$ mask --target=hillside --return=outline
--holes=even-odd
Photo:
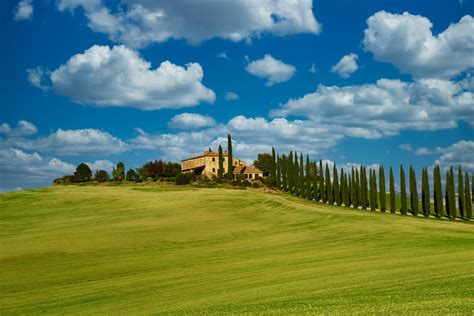
[[[0,314],[75,313],[188,313],[257,312],[289,314],[316,313],[395,313],[408,312],[434,314],[459,313],[468,314],[474,312],[474,224],[360,211],[320,205],[279,192],[259,190],[207,189],[186,187],[96,186],[59,186],[0,195]]]

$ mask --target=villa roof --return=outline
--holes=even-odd
[[[263,172],[253,165],[246,167],[244,171],[244,173],[263,173]]]
[[[207,150],[202,153],[202,154],[188,158],[181,160],[182,162],[185,161],[199,158],[206,157],[219,157],[219,153],[211,150]],[[228,155],[227,151],[224,151],[223,154],[224,157],[227,157]],[[239,160],[238,158],[234,157],[232,158]]]

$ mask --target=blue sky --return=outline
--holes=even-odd
[[[222,143],[229,132],[235,140],[234,152],[239,157],[252,162],[258,152],[270,151],[272,144],[280,152],[295,150],[310,154],[311,158],[335,161],[341,166],[355,164],[412,164],[418,169],[435,163],[459,165],[472,172],[474,168],[474,36],[474,1],[358,1],[356,6],[350,1],[301,1],[291,4],[287,1],[152,1],[144,0],[104,1],[99,0],[19,1],[2,1],[0,13],[0,34],[3,40],[0,97],[0,187],[2,191],[48,185],[53,178],[72,172],[74,166],[83,161],[95,168],[110,169],[115,162],[124,161],[127,167],[138,167],[148,160],[160,158],[176,161]]]

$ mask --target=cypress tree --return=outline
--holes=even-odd
[[[229,180],[233,180],[233,162],[232,143],[231,136],[232,135],[228,134],[228,150],[227,148],[228,154],[228,164],[227,173],[227,177]]]
[[[377,207],[377,196],[376,181],[376,177],[375,170],[370,169],[369,171],[370,173],[370,207],[371,211],[375,211]]]
[[[294,177],[293,172],[294,174],[293,156],[293,153],[294,152],[290,151],[287,165],[288,183],[287,191],[291,193],[293,192],[294,182]]]
[[[282,185],[282,189],[285,191],[287,191],[288,182],[287,165],[287,159],[286,155],[283,154],[281,158],[281,164],[280,169],[281,167]]]
[[[434,201],[435,215],[439,217],[440,217],[444,216],[443,203],[443,197],[441,183],[441,178],[440,167],[441,166],[437,165],[434,168],[433,174],[434,186]]]
[[[456,216],[457,212],[456,213],[455,193],[454,176],[454,172],[452,167],[451,165],[449,172],[449,199],[450,215],[453,220]]]
[[[363,209],[365,210],[367,209],[369,205],[368,196],[368,185],[366,168],[365,166],[361,166],[360,181],[361,179],[361,191],[362,195],[361,204]]]
[[[305,198],[310,199],[312,199],[311,187],[312,181],[312,173],[311,171],[312,167],[308,154],[306,158],[305,171]]]
[[[351,175],[348,175],[346,182],[347,182],[348,202],[347,207],[349,208],[351,206],[352,202],[353,194],[352,183],[352,179]]]
[[[326,181],[325,185],[326,189],[326,198],[329,205],[333,205],[332,184],[331,186],[330,170],[329,172],[328,162],[327,164],[326,162],[326,172],[325,177],[326,175]]]
[[[465,217],[464,196],[464,183],[463,174],[461,168],[461,166],[458,166],[458,207],[461,219]]]
[[[385,167],[381,166],[379,168],[379,182],[380,202],[380,206],[381,212],[385,212],[386,210],[386,197],[385,178],[384,168]]]
[[[469,185],[469,177],[467,171],[465,174],[465,183],[464,188],[465,192],[464,196],[465,200],[465,208],[466,218],[467,220],[471,220],[472,216],[472,207],[471,194]],[[474,183],[472,184],[473,186],[474,184]]]
[[[406,191],[405,174],[402,164],[400,167],[400,192],[401,206],[400,211],[402,215],[406,215],[407,213],[407,195]]]
[[[449,169],[446,173],[445,190],[445,199],[446,215],[449,217],[451,217],[451,212],[452,212],[450,208],[451,203],[450,202],[450,198],[449,194],[450,190],[449,185],[450,187],[450,176]]]
[[[314,161],[313,164],[313,168],[312,187],[312,199],[317,201],[319,200],[318,195],[319,197],[318,190],[318,180],[319,182],[318,170],[316,161]]]
[[[275,182],[278,189],[282,188],[281,187],[281,160],[279,154],[277,154],[276,163],[276,180]]]
[[[422,171],[422,211],[424,216],[427,217],[430,215],[430,195],[429,188],[428,173],[426,168],[423,168]]]
[[[305,185],[305,179],[304,166],[302,153],[300,153],[300,161],[299,180],[300,180],[299,187],[299,196],[303,197],[305,193],[306,190]]]
[[[396,210],[396,202],[395,183],[394,176],[392,166],[390,166],[390,185],[389,183],[390,189],[390,212],[393,214],[395,214]]]
[[[345,191],[344,200],[344,204],[346,208],[350,208],[350,203],[351,205],[350,198],[350,193],[349,195],[350,189],[350,174],[348,177],[347,173],[344,173],[344,181]]]
[[[269,170],[271,178],[270,179],[270,184],[273,186],[277,185],[276,184],[277,173],[276,160],[276,155],[274,147],[272,147],[272,161],[271,161]]]
[[[224,172],[223,161],[223,153],[221,145],[219,145],[218,152],[219,156],[218,160],[219,159],[218,176],[219,179],[223,179]]]
[[[336,168],[336,164],[334,161],[333,170],[333,184],[332,188],[333,194],[333,201],[339,206],[341,205],[340,192],[340,187],[339,183],[337,167]]]
[[[355,190],[355,201],[356,203],[355,208],[358,209],[361,204],[360,180],[358,168],[355,168],[355,180],[354,184]]]
[[[343,205],[343,204],[347,207],[346,201],[346,197],[345,197],[347,190],[347,182],[346,184],[344,180],[345,178],[345,174],[343,168],[341,168],[340,173],[340,193],[339,197],[340,203],[339,205]]]
[[[292,193],[295,195],[298,195],[299,193],[299,184],[300,186],[299,175],[300,169],[299,167],[298,156],[296,152],[295,151],[294,160],[294,188]]]
[[[324,183],[325,185],[325,180],[323,174],[323,169],[322,160],[320,160],[319,166],[320,164],[319,175],[319,195],[320,201],[324,202],[324,204],[327,200],[326,197]]]
[[[419,200],[417,188],[416,175],[414,170],[412,166],[410,164],[410,198],[412,215],[417,216],[419,211]]]

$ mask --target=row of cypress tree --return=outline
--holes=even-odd
[[[414,216],[418,216],[420,211],[420,203],[415,168],[409,167],[409,194],[407,193],[405,171],[402,164],[400,169],[399,196],[396,192],[394,173],[391,166],[389,172],[389,192],[387,193],[384,166],[379,166],[378,170],[364,166],[357,167],[353,166],[350,171],[345,171],[342,167],[339,172],[335,162],[332,168],[332,174],[327,162],[324,167],[322,161],[311,161],[307,155],[304,162],[302,153],[290,151],[288,155],[278,155],[272,147],[272,164],[270,168],[269,181],[271,185],[300,197],[329,204],[358,209],[387,212],[387,195],[389,199],[389,212],[405,215],[409,212]],[[452,166],[446,173],[446,181],[444,195],[442,189],[440,165],[436,165],[433,170],[433,191],[430,190],[429,172],[427,168],[422,168],[421,179],[421,212],[426,217],[433,215],[439,217],[447,217],[453,219],[457,217],[468,220],[472,219],[472,205],[474,194],[474,186],[471,193],[469,177],[467,172],[463,174],[461,167],[458,168],[458,174],[457,197],[455,191],[454,172]],[[473,173],[471,182],[474,184],[474,177]]]

